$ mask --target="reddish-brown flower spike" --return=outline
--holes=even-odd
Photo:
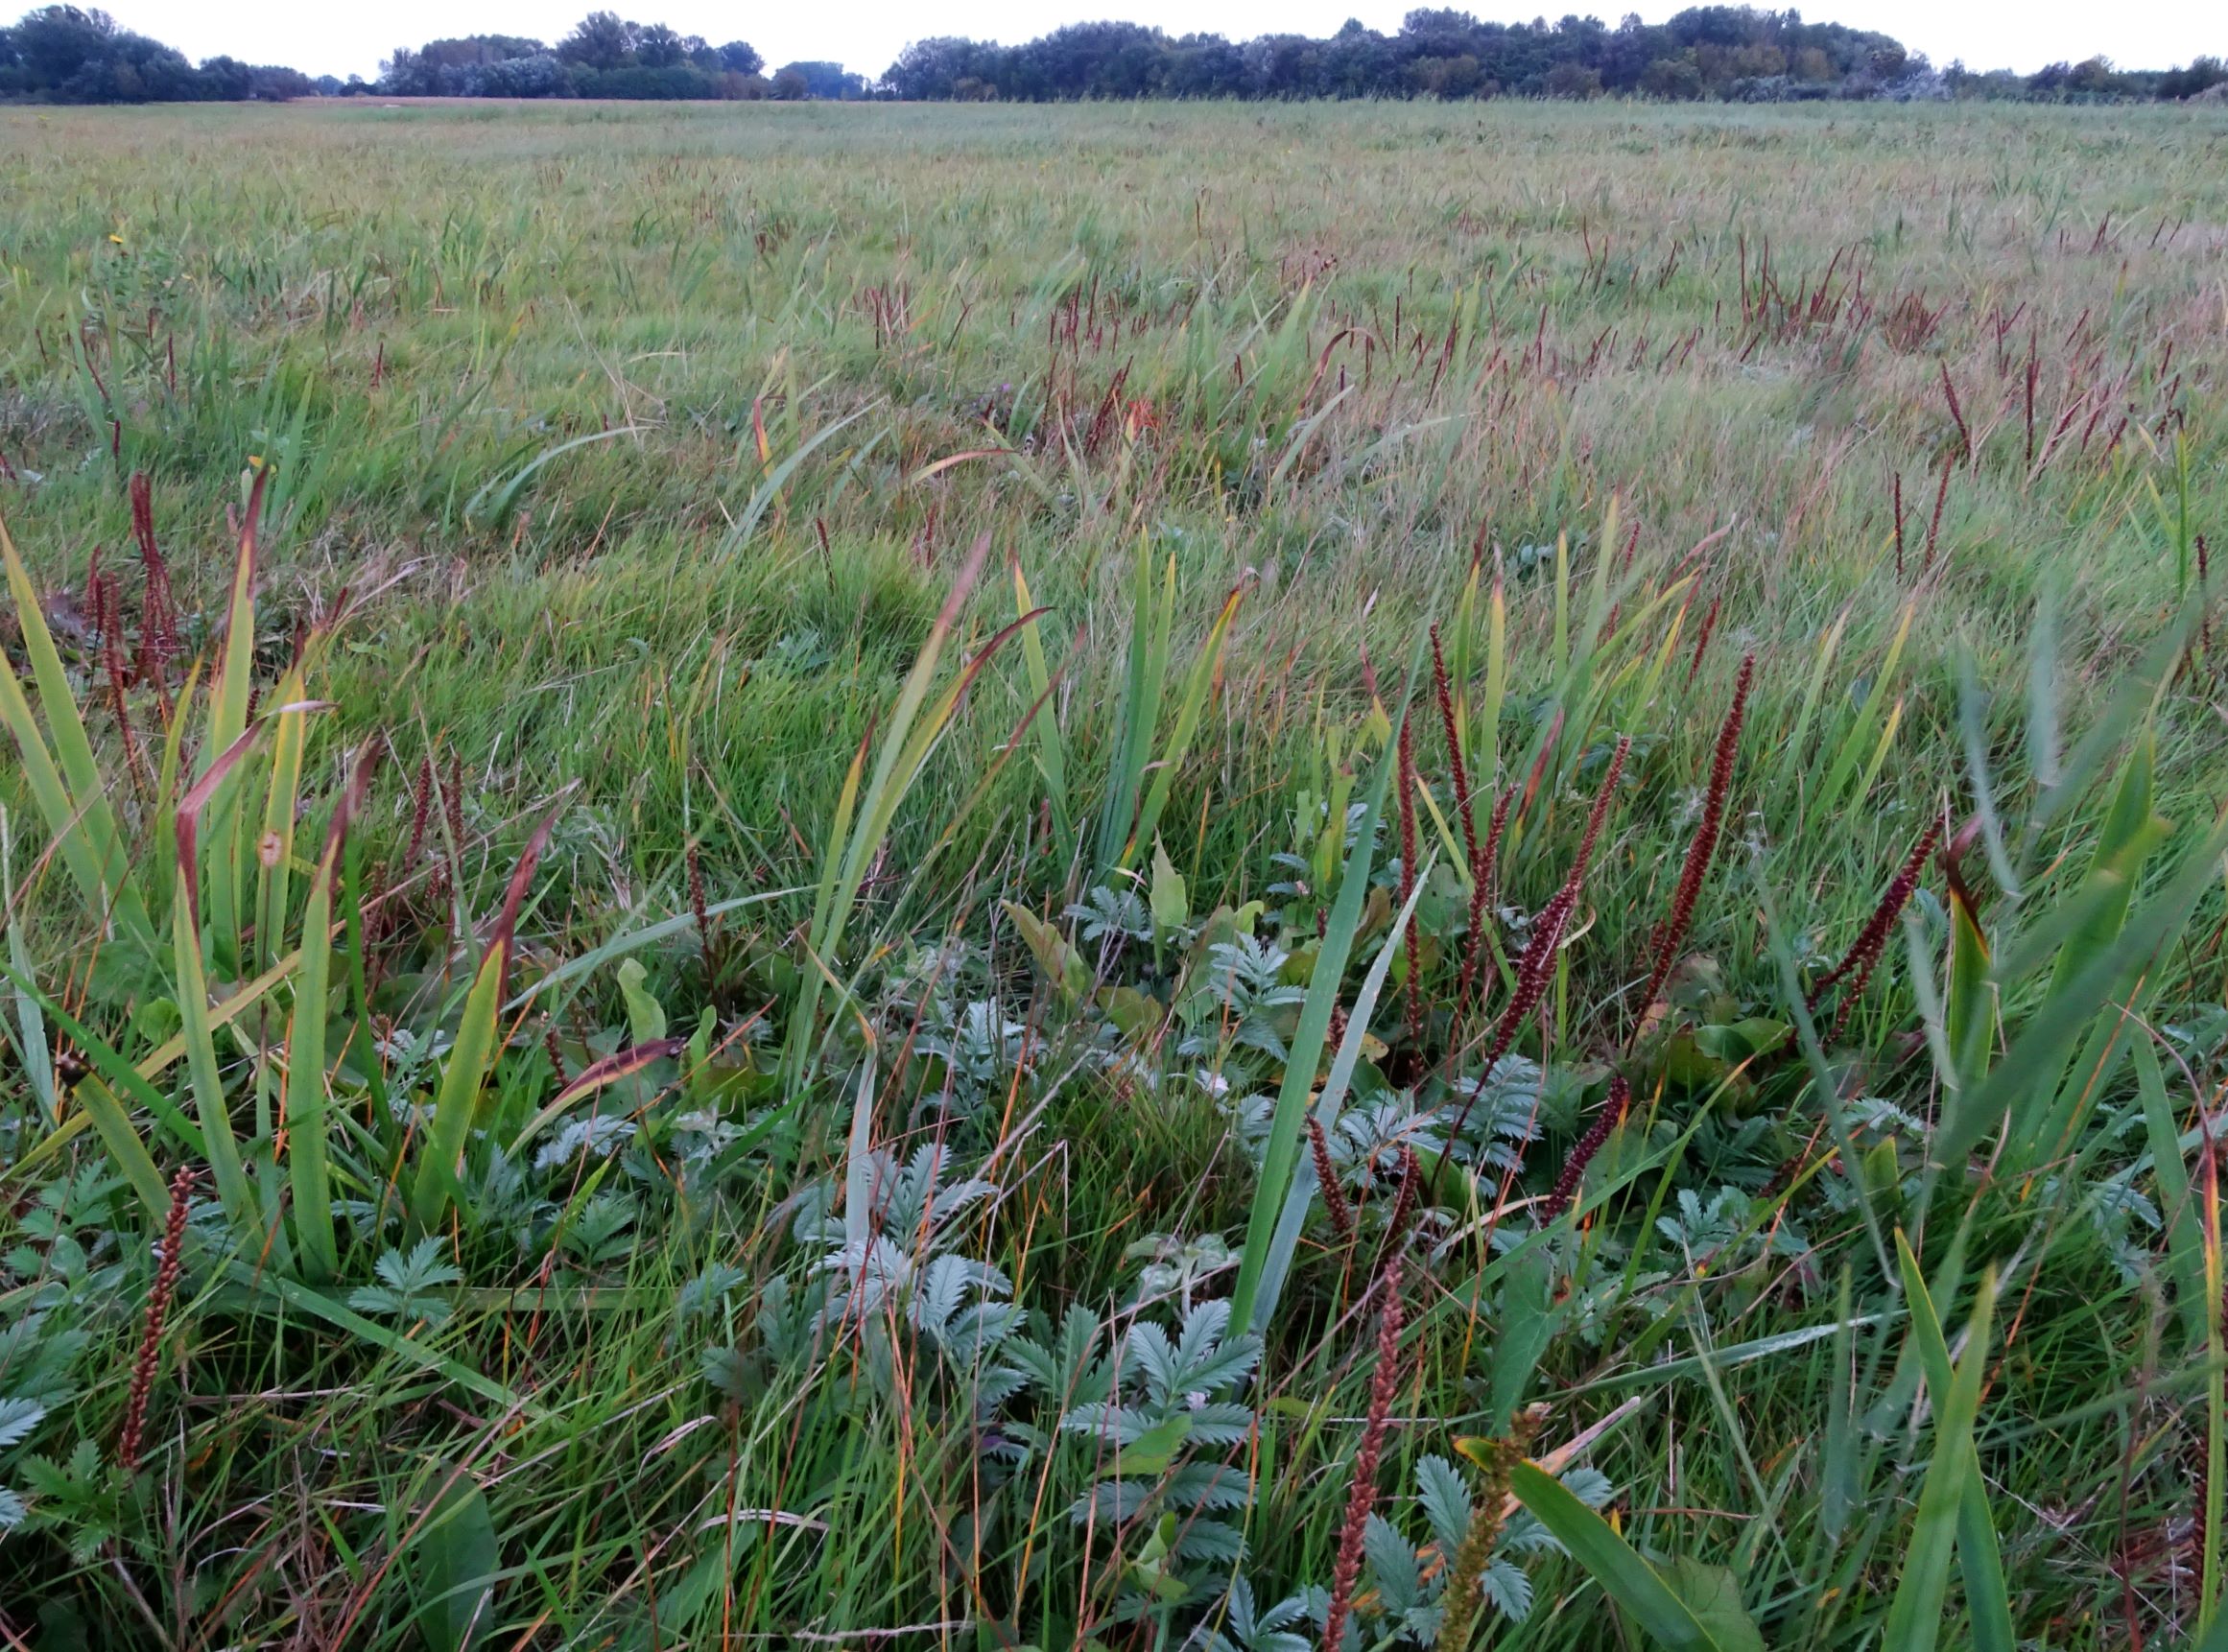
[[[1391,1213],[1388,1216],[1381,1246],[1382,1254],[1390,1255],[1397,1252],[1405,1238],[1408,1225],[1412,1218],[1422,1179],[1420,1165],[1412,1146],[1403,1144],[1401,1156],[1402,1172]]]
[[[1615,747],[1601,785],[1592,805],[1576,860],[1565,885],[1574,906],[1603,825],[1631,743],[1629,736],[1622,736]]]
[[[1695,906],[1720,837],[1726,797],[1730,788],[1755,665],[1753,652],[1744,657],[1736,681],[1733,702],[1718,733],[1703,809],[1682,867],[1669,918],[1657,931],[1654,960],[1645,992],[1639,1000],[1644,1016],[1669,973],[1691,925]]]
[[[128,1474],[138,1465],[152,1385],[158,1367],[161,1335],[181,1270],[186,1224],[196,1174],[192,1167],[181,1167],[173,1179],[160,1262],[146,1303],[142,1338],[132,1373],[124,1421],[119,1438],[117,1461]]]
[[[691,911],[697,926],[701,958],[705,972],[708,991],[716,992],[719,984],[719,969],[711,920],[708,909],[707,892],[697,843],[693,840],[687,845],[685,857]]]
[[[141,555],[145,577],[142,603],[141,653],[151,659],[158,673],[160,664],[179,651],[175,632],[175,612],[166,562],[155,539],[153,521],[151,484],[145,472],[134,472],[129,486],[133,533]]]
[[[1413,892],[1416,873],[1415,778],[1410,720],[1404,717],[1398,739],[1398,782],[1401,793],[1399,818],[1401,860],[1399,897],[1405,910]],[[1407,992],[1407,1027],[1410,1050],[1420,1046],[1423,1019],[1420,946],[1420,933],[1411,912],[1404,938],[1408,970]]]
[[[1497,1025],[1481,1072],[1480,1088],[1489,1081],[1496,1064],[1508,1051],[1524,1021],[1543,998],[1552,979],[1559,944],[1582,891],[1584,877],[1629,750],[1630,737],[1622,737],[1618,743],[1592,809],[1580,847],[1566,882],[1533,921],[1530,936],[1518,963],[1516,987]],[[1447,1138],[1450,1152],[1473,1110],[1478,1093],[1474,1089],[1458,1115]],[[1433,1174],[1431,1191],[1435,1198],[1438,1175],[1446,1161],[1443,1155]]]
[[[428,755],[422,758],[415,782],[412,822],[404,857],[405,866],[415,866],[422,849],[430,817],[434,774],[432,758]]]
[[[1340,1243],[1351,1243],[1356,1230],[1352,1208],[1339,1182],[1327,1137],[1319,1121],[1311,1115],[1307,1121],[1312,1156],[1326,1213]]]
[[[1603,1105],[1587,1131],[1575,1145],[1548,1197],[1539,1206],[1542,1226],[1556,1219],[1567,1210],[1576,1194],[1587,1166],[1629,1110],[1631,1096],[1630,1086],[1622,1074],[1612,1074],[1609,1091]]]
[[[1343,1636],[1360,1572],[1367,1520],[1376,1499],[1376,1475],[1400,1379],[1399,1339],[1402,1324],[1402,1260],[1397,1253],[1387,1260],[1381,1281],[1381,1312],[1376,1363],[1362,1440],[1353,1464],[1345,1514],[1340,1529],[1322,1644],[1326,1652],[1343,1652]]]
[[[1840,996],[1836,1018],[1825,1042],[1831,1044],[1839,1038],[1884,951],[1892,927],[1918,885],[1925,865],[1940,838],[1942,824],[1938,817],[1929,823],[1852,946],[1840,961],[1813,984],[1808,1006],[1814,1016],[1829,992],[1839,986]]]
[[[1951,476],[1952,463],[1945,459],[1928,532],[1923,566],[1930,570],[1933,564]]]
[[[1721,593],[1713,597],[1698,632],[1686,681],[1690,687],[1698,673],[1718,620],[1722,599]]]
[[[2197,568],[2200,613],[2200,646],[2209,659],[2212,649],[2210,619],[2211,602],[2209,570],[2209,549],[2206,535],[2199,533],[2193,538]]]
[[[1905,517],[1900,470],[1893,475],[1892,499],[1895,564],[1897,577],[1900,581],[1905,574]]]
[[[1938,364],[1942,385],[1949,409],[1959,433],[1962,452],[1970,458],[1972,452],[1972,438],[1953,383],[1949,375],[1946,363]]]
[[[1485,932],[1485,918],[1495,878],[1498,848],[1503,838],[1514,793],[1505,788],[1498,796],[1489,822],[1485,842],[1472,860],[1473,881],[1468,917],[1469,932],[1456,1012],[1458,1020],[1467,1012],[1481,964]]]
[[[1459,726],[1454,705],[1450,682],[1436,625],[1431,628],[1430,637],[1433,659],[1434,690],[1448,749],[1457,804],[1463,833],[1465,852],[1474,866],[1480,850],[1474,817],[1474,807],[1463,757]]]

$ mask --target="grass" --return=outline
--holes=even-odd
[[[0,1628],[12,1644],[1312,1646],[1335,1605],[1357,1645],[1600,1646],[2205,1645],[2218,1616],[2228,1455],[2214,1117],[2228,1072],[2218,616],[2202,576],[2223,515],[2224,124],[2200,109],[1688,109],[1482,106],[0,110],[0,513],[11,538],[0,1121]],[[199,1171],[149,1382],[134,1384],[176,1172]],[[154,555],[134,544],[134,474],[148,476]]]

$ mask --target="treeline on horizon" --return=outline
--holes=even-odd
[[[180,52],[148,36],[121,28],[106,12],[68,5],[50,5],[28,12],[12,26],[0,29],[0,99],[83,104],[265,100],[279,101],[315,94],[320,87],[309,76],[288,66],[249,64],[225,55],[207,59],[197,66]]]
[[[2211,57],[2174,70],[2123,71],[2099,57],[2021,77],[2008,71],[1976,73],[1957,62],[1940,70],[1888,35],[1752,7],[1707,6],[1685,10],[1656,26],[1628,13],[1614,29],[1596,18],[1566,15],[1559,22],[1494,23],[1450,8],[1410,11],[1394,35],[1350,21],[1328,38],[1274,34],[1238,44],[1216,35],[1169,35],[1160,30],[1126,23],[1078,23],[1015,47],[943,36],[911,44],[878,83],[884,94],[901,99],[1053,101],[1166,97],[1275,99],[1529,97],[1580,99],[1618,94],[1662,100],[1766,100],[1986,97],[2072,102],[2191,97],[2228,80],[2228,66]]]
[[[432,97],[983,101],[1058,102],[1089,99],[1643,98],[1658,100],[1960,99],[2085,102],[2188,99],[2228,84],[2228,63],[2207,56],[2176,69],[2122,70],[2101,56],[2027,74],[1934,65],[1886,34],[1745,6],[1694,7],[1653,26],[1629,13],[1614,29],[1592,16],[1503,25],[1452,9],[1413,10],[1391,35],[1351,21],[1328,38],[1275,34],[1242,42],[1114,21],[1069,25],[1015,46],[943,35],[914,42],[873,83],[833,61],[796,61],[768,73],[760,53],[741,39],[720,44],[604,11],[591,12],[553,46],[530,37],[486,35],[439,39],[393,52],[374,83],[214,57],[195,66],[178,51],[124,28],[99,10],[50,4],[0,31],[0,100],[67,103],[279,100],[320,94]]]

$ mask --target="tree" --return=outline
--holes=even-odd
[[[1453,56],[1430,56],[1415,58],[1409,65],[1408,71],[1413,89],[1424,95],[1452,100],[1475,95],[1481,87],[1482,77],[1479,60],[1475,56],[1465,53]]]
[[[631,61],[634,48],[634,29],[615,12],[602,11],[590,12],[558,45],[557,55],[562,59],[594,69],[613,69]]]
[[[2090,96],[2104,95],[2116,90],[2116,75],[2110,59],[2100,55],[2088,59],[2074,66],[2067,77],[2067,84],[2074,92]]]
[[[659,23],[641,28],[635,35],[634,46],[635,61],[647,67],[661,68],[674,66],[686,60],[687,53],[680,35],[667,24]]]
[[[250,67],[250,96],[257,101],[281,102],[315,95],[319,89],[317,83],[302,72],[283,65],[264,64]]]
[[[961,37],[942,36],[915,41],[908,45],[885,73],[882,83],[892,95],[911,102],[951,99],[960,81],[997,86],[997,48]]]
[[[763,56],[748,43],[741,40],[733,40],[716,48],[720,66],[728,72],[747,76],[757,74],[763,66]]]
[[[1599,70],[1574,60],[1567,60],[1557,64],[1550,72],[1544,85],[1549,96],[1558,98],[1589,99],[1601,95],[1603,88],[1602,80]]]
[[[107,57],[117,33],[113,19],[99,10],[83,10],[72,5],[52,5],[28,12],[11,31],[14,51],[36,88],[59,88],[91,61]]]
[[[2198,95],[2228,79],[2228,65],[2216,57],[2203,56],[2195,59],[2186,67],[2169,71],[2159,79],[2156,94],[2160,99],[2185,99]]]
[[[862,98],[867,89],[864,78],[846,71],[840,63],[823,60],[803,60],[785,65],[774,78],[778,96],[792,95],[779,89],[793,77],[803,88],[796,96],[818,100],[836,101]]]
[[[572,88],[566,65],[553,55],[546,52],[532,56],[507,59],[473,69],[467,95],[511,98],[544,98],[568,96]]]
[[[208,88],[206,96],[219,101],[248,101],[254,93],[254,71],[250,65],[227,56],[219,56],[204,60],[201,66],[201,74]]]
[[[1701,73],[1695,62],[1685,58],[1670,59],[1657,59],[1642,76],[1640,87],[1647,96],[1673,101],[1691,101],[1701,97],[1704,87]]]

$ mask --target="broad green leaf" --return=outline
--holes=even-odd
[[[1491,1434],[1505,1434],[1522,1403],[1524,1392],[1562,1316],[1552,1302],[1555,1270],[1552,1247],[1544,1237],[1534,1237],[1509,1261],[1502,1301],[1502,1323],[1493,1355],[1491,1387],[1486,1425]]]
[[[628,1015],[631,1039],[637,1044],[660,1042],[666,1038],[668,1027],[666,1012],[657,999],[647,987],[649,972],[639,958],[628,958],[618,969],[617,979]]]
[[[1155,838],[1150,896],[1150,907],[1156,930],[1165,934],[1180,930],[1189,918],[1188,893],[1185,881],[1170,860],[1160,840]]]
[[[494,1584],[500,1569],[499,1546],[485,1498],[467,1469],[451,1471],[413,1546],[416,1562],[418,1608],[416,1623],[433,1652],[467,1652],[482,1641],[492,1624]]]
[[[1720,1644],[1678,1592],[1593,1509],[1589,1508],[1540,1465],[1529,1461],[1518,1464],[1511,1475],[1510,1490],[1600,1587],[1634,1617],[1651,1638],[1671,1652],[1736,1652]]]
[[[1724,1566],[1707,1564],[1688,1555],[1672,1558],[1665,1577],[1721,1652],[1765,1652],[1766,1642],[1742,1602],[1735,1571]]]

